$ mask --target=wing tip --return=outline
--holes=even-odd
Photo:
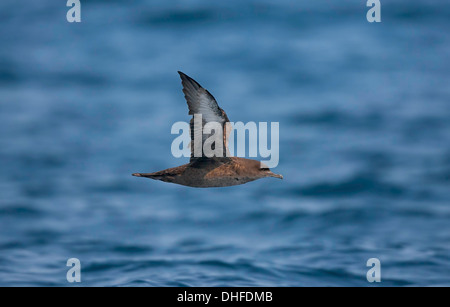
[[[190,80],[196,81],[194,80],[190,77],[184,73],[180,71],[178,71],[178,73],[180,76],[183,82],[184,81],[192,81]]]
[[[198,82],[189,76],[184,73],[180,71],[178,71],[179,74],[181,78],[182,82],[184,86],[190,84],[194,85],[194,87],[203,88]]]

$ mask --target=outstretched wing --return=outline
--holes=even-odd
[[[220,123],[223,136],[222,144],[223,152],[222,157],[228,157],[228,139],[231,132],[231,126],[225,124],[230,121],[229,120],[226,114],[218,105],[214,97],[210,93],[194,80],[182,72],[179,72],[182,82],[183,90],[189,109],[189,114],[192,115],[198,114],[202,116],[201,130],[199,124],[196,130],[195,127],[194,117],[190,120],[191,140],[191,161],[196,158],[205,157],[203,150],[194,150],[195,140],[201,140],[201,149],[206,141],[212,134],[204,134],[203,129],[206,124],[212,122]],[[199,141],[198,141],[197,145],[200,145]]]

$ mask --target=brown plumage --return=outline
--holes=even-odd
[[[271,172],[269,168],[259,161],[235,157],[227,157],[228,147],[228,138],[231,131],[226,128],[226,124],[229,120],[226,114],[218,105],[214,97],[205,89],[193,79],[181,72],[179,73],[182,80],[183,90],[188,106],[190,115],[198,114],[202,114],[202,127],[209,122],[217,122],[222,125],[223,133],[223,144],[224,157],[215,157],[209,158],[203,155],[200,157],[194,157],[194,140],[195,136],[202,138],[202,145],[210,135],[206,135],[202,134],[202,130],[194,130],[194,119],[191,120],[191,156],[190,163],[180,166],[153,173],[136,173],[132,176],[148,178],[192,187],[222,187],[238,185],[253,181],[261,178],[270,177],[282,179],[282,176]]]

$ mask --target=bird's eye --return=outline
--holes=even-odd
[[[268,168],[261,168],[262,171],[270,171],[270,169]]]

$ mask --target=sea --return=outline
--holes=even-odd
[[[381,0],[381,22],[368,22],[366,0],[315,1],[283,0],[212,1],[202,0],[81,0],[81,22],[68,22],[66,1],[0,1],[0,286],[65,287],[205,286],[282,287],[336,286],[341,287],[450,286],[450,15],[448,0]],[[279,123],[279,154],[279,164],[272,170],[285,176],[283,181],[271,177],[235,187],[198,189],[133,177],[132,173],[157,171],[187,163],[189,158],[175,158],[170,148],[176,136],[170,132],[174,123],[190,120],[177,71],[183,71],[211,92],[233,122]],[[68,282],[68,259],[79,259],[81,283]],[[370,271],[378,275],[380,282],[370,282]],[[375,269],[370,259],[378,259]]]

